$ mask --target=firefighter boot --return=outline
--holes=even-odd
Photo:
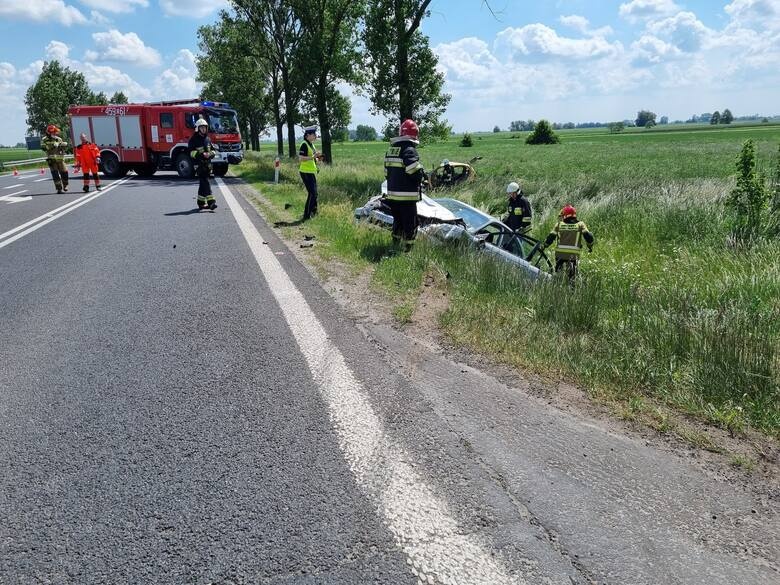
[[[213,211],[214,210],[217,208],[217,205],[215,200],[212,196],[211,198],[208,198],[208,205],[209,209]]]
[[[87,193],[88,191],[89,193],[89,186],[90,185],[86,184],[83,187],[83,192]]]
[[[63,191],[68,192],[69,188],[69,176],[67,171],[63,172],[61,172],[61,176],[63,187]]]

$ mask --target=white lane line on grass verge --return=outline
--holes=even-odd
[[[513,575],[496,559],[483,541],[475,534],[466,534],[449,512],[447,503],[436,496],[410,464],[411,456],[385,434],[382,422],[372,408],[360,381],[355,377],[338,348],[329,340],[323,327],[301,293],[292,282],[273,253],[269,249],[241,206],[221,179],[216,179],[217,183],[241,230],[270,288],[307,363],[313,378],[325,400],[347,462],[358,483],[372,501],[401,549],[406,555],[412,571],[424,584],[429,576],[435,579],[435,583],[482,585],[526,584],[520,575]]]
[[[112,183],[101,191],[85,195],[54,210],[27,222],[0,235],[0,239],[9,238],[4,241],[0,242],[0,249],[53,221],[63,216],[77,208],[103,195],[111,190],[115,187],[133,178],[127,177]]]

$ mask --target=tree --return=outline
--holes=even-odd
[[[710,119],[710,124],[712,125],[716,125],[720,123],[721,116],[719,111],[715,111],[712,115]]]
[[[493,129],[493,133],[497,133],[501,132],[501,130],[499,126],[497,124]]]
[[[83,74],[62,66],[57,60],[45,63],[38,78],[34,84],[28,88],[25,97],[25,102],[27,109],[27,123],[30,133],[43,134],[48,124],[54,124],[63,130],[63,135],[67,135],[67,108],[73,104],[91,104],[95,97],[89,87]]]
[[[363,87],[372,103],[372,112],[386,115],[390,121],[389,125],[397,127],[400,121],[409,118],[414,119],[420,127],[422,140],[449,136],[449,126],[440,118],[450,100],[450,95],[443,93],[444,76],[436,68],[438,60],[428,45],[428,39],[419,29],[422,19],[429,15],[428,6],[432,0],[376,0],[370,4],[365,21],[364,39],[367,55],[367,77]]]
[[[608,128],[610,133],[619,133],[623,131],[626,125],[622,122],[612,122],[607,125]]]
[[[720,120],[721,124],[731,124],[734,118],[729,108],[725,109],[721,115]]]
[[[349,99],[343,95],[334,87],[329,87],[326,96],[326,106],[328,119],[333,126],[337,128],[347,128],[351,120],[351,103]],[[302,126],[317,125],[317,120],[320,114],[315,102],[317,102],[313,95],[315,90],[313,89],[304,93],[302,112]]]
[[[109,100],[109,104],[128,104],[129,101],[126,95],[120,91],[116,91]]]
[[[669,123],[669,119],[668,116],[662,116],[660,119],[659,124],[662,125],[666,125]]]
[[[526,144],[556,144],[560,142],[560,138],[555,133],[547,120],[541,119],[536,125],[533,131],[526,139]]]
[[[267,70],[272,76],[273,89],[272,94],[276,97],[283,96],[284,110],[284,120],[287,126],[288,156],[294,159],[297,155],[295,126],[300,116],[298,110],[303,89],[311,82],[304,74],[306,66],[310,65],[315,58],[309,53],[307,43],[303,42],[303,28],[289,1],[283,0],[231,0],[233,6],[239,14],[252,25],[252,36],[268,66]],[[281,126],[282,114],[277,114],[277,132],[281,135]]]
[[[269,124],[270,98],[266,72],[256,58],[251,37],[252,27],[247,21],[234,18],[225,11],[221,11],[217,22],[213,25],[203,26],[198,29],[200,55],[197,59],[198,80],[204,83],[201,94],[202,98],[227,102],[236,110],[240,122],[244,129],[243,133],[253,150],[259,150],[259,137]]]
[[[350,135],[349,131],[347,127],[334,127],[331,132],[332,141],[342,143],[348,140]]]
[[[376,141],[378,137],[377,132],[373,127],[366,125],[361,124],[356,126],[355,141]]]
[[[305,65],[305,73],[313,82],[313,99],[316,110],[322,143],[322,153],[326,163],[332,162],[330,129],[332,124],[337,125],[330,118],[329,96],[337,95],[334,84],[338,81],[357,82],[359,78],[357,74],[362,55],[359,49],[359,24],[365,14],[365,2],[360,0],[290,0],[295,14],[300,21],[306,36],[304,42],[308,56]]]
[[[635,122],[637,127],[644,127],[651,119],[654,124],[656,119],[656,114],[652,112],[644,110],[638,112]]]
[[[460,144],[461,147],[472,147],[473,145],[473,141],[472,137],[470,133],[466,132],[464,134]]]

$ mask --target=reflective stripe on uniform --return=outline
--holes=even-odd
[[[414,174],[418,170],[423,168],[423,165],[418,161],[416,161],[405,167],[405,170],[407,174]]]
[[[420,197],[418,192],[414,192],[387,191],[386,198],[391,200],[408,201],[418,201]]]
[[[314,147],[306,141],[302,144],[306,145],[307,155],[310,159],[305,161],[301,161],[299,167],[299,171],[305,173],[317,173],[317,168],[316,163],[314,159],[315,151]]]

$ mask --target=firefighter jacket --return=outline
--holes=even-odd
[[[302,173],[317,173],[318,171],[315,158],[316,154],[316,148],[311,143],[306,140],[304,140],[299,149],[299,155],[310,157],[310,160],[300,161],[299,170]]]
[[[386,198],[390,200],[415,202],[421,200],[421,184],[425,177],[425,171],[419,160],[419,156],[413,142],[407,139],[398,138],[392,139],[384,160],[385,172],[387,180],[387,193]]]
[[[199,166],[202,165],[210,166],[211,157],[204,157],[204,153],[209,152],[214,152],[215,150],[208,135],[203,135],[196,131],[189,140],[188,145],[188,149],[191,157]]]
[[[525,231],[531,228],[532,214],[530,203],[524,194],[520,194],[515,198],[509,198],[507,210],[508,214],[506,222],[509,227],[516,231]]]
[[[88,142],[77,145],[74,149],[74,156],[76,165],[87,169],[97,166],[97,160],[100,156],[100,150],[94,143]]]
[[[56,160],[63,161],[66,153],[65,150],[68,143],[58,136],[46,134],[41,141],[41,148],[46,154],[47,160]]]
[[[558,221],[553,229],[548,235],[544,243],[545,247],[550,245],[557,240],[557,244],[555,252],[556,260],[560,260],[569,261],[578,259],[583,247],[583,239],[591,250],[594,242],[594,237],[588,229],[584,222],[580,221],[575,216],[563,219]]]

